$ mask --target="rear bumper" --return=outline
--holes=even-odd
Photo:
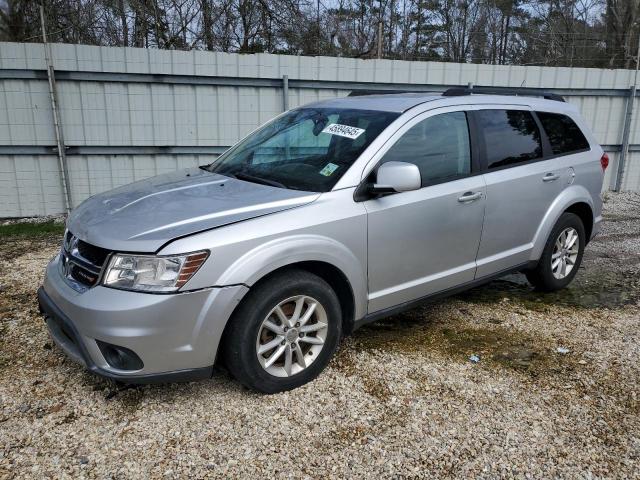
[[[163,383],[195,381],[210,378],[213,371],[213,366],[150,374],[134,374],[130,375],[117,373],[102,368],[95,364],[80,335],[73,323],[53,302],[41,286],[38,291],[38,300],[41,311],[45,316],[45,320],[49,333],[53,340],[65,353],[68,357],[87,368],[91,372],[106,378],[127,383]]]

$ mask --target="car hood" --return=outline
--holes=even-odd
[[[93,245],[112,250],[135,252],[155,252],[172,239],[310,203],[319,197],[318,193],[297,191],[252,183],[231,178],[194,168],[183,170],[146,179],[93,196],[86,200],[70,214],[67,224],[68,229],[80,239]]]

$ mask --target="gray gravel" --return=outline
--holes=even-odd
[[[8,218],[0,219],[0,226],[13,224],[18,223],[27,223],[38,224],[51,222],[60,224],[65,222],[66,216],[62,214],[57,215],[49,215],[34,217],[12,218]]]
[[[55,476],[99,478],[152,477],[300,477],[321,478],[414,476],[419,477],[640,478],[640,315],[640,194],[607,194],[604,232],[588,247],[583,266],[571,288],[553,295],[534,294],[520,276],[512,276],[447,300],[405,313],[363,329],[344,341],[330,368],[312,383],[289,393],[265,396],[246,391],[219,370],[211,381],[190,384],[123,388],[86,373],[52,346],[36,308],[35,295],[46,262],[56,251],[59,239],[1,238],[0,253],[0,478]],[[477,364],[469,360],[471,354],[481,358]]]

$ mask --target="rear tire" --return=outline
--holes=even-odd
[[[252,288],[230,319],[223,338],[223,360],[230,373],[241,383],[247,387],[265,393],[277,393],[298,387],[314,379],[326,367],[338,344],[342,333],[342,316],[339,300],[332,288],[322,278],[303,270],[294,269],[277,273],[264,279]]]
[[[552,230],[548,238],[537,266],[533,269],[526,272],[527,279],[537,290],[551,292],[564,288],[573,280],[580,266],[586,242],[586,238],[584,226],[580,217],[572,213],[565,212],[561,216]]]

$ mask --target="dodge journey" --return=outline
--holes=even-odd
[[[523,272],[538,291],[553,291],[567,286],[577,273],[586,245],[598,231],[601,220],[601,190],[608,159],[576,109],[553,94],[502,95],[455,88],[442,94],[409,93],[360,95],[321,101],[285,112],[253,132],[209,164],[139,181],[87,199],[69,215],[60,253],[49,263],[38,297],[51,337],[65,353],[94,373],[128,383],[187,381],[211,377],[214,364],[222,363],[240,383],[266,393],[290,390],[313,379],[326,367],[342,336],[365,324],[423,302],[458,292],[511,272]]]

